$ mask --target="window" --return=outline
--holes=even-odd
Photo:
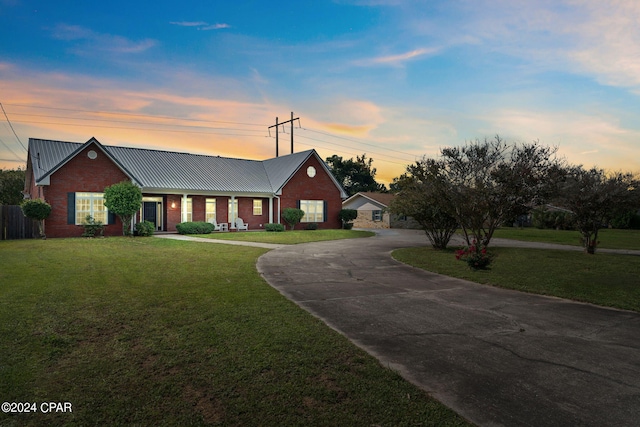
[[[305,214],[300,222],[324,222],[324,201],[320,200],[300,200],[300,209],[304,211]]]
[[[375,221],[382,221],[382,210],[373,210],[372,213],[372,220]]]
[[[216,218],[216,199],[214,198],[207,198],[206,200],[205,221],[210,222],[217,219]]]
[[[104,197],[103,193],[75,193],[75,224],[80,225],[84,224],[87,215],[93,216],[94,220],[102,222],[103,224],[107,224],[108,220],[108,211],[104,203]]]
[[[186,207],[186,217],[185,222],[191,222],[193,217],[192,206],[192,198],[187,198]]]
[[[238,216],[238,199],[229,199],[228,204],[228,221],[229,223],[234,224]]]
[[[263,205],[263,201],[260,199],[254,199],[253,202],[253,215],[260,216],[262,215]]]

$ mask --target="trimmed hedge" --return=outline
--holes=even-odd
[[[214,230],[214,225],[207,222],[202,221],[200,222],[186,222],[177,224],[176,228],[179,234],[211,234]]]
[[[268,232],[283,232],[285,229],[283,224],[273,223],[267,223],[269,224],[265,224],[265,230]]]

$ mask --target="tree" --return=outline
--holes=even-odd
[[[413,165],[409,165],[405,174],[394,180],[394,186],[397,190],[397,196],[392,201],[390,205],[391,212],[397,215],[410,216],[421,226],[434,249],[445,250],[459,223],[452,214],[454,209],[446,193],[446,185],[441,174],[442,163],[432,159],[424,158]]]
[[[51,211],[51,206],[42,199],[33,199],[31,200],[24,200],[21,206],[23,212],[26,217],[33,219],[38,221],[39,233],[43,239],[47,238],[44,232],[44,220],[50,215]]]
[[[353,158],[346,160],[339,156],[335,155],[327,158],[326,163],[330,168],[334,176],[344,189],[349,196],[361,192],[386,192],[386,188],[384,184],[380,184],[375,181],[376,169],[372,167],[373,158],[366,159],[366,153],[361,156],[356,156],[355,161]]]
[[[25,171],[19,168],[15,170],[0,170],[0,205],[20,205],[24,198],[22,192],[25,185]]]
[[[560,162],[555,156],[556,148],[542,146],[538,143],[509,145],[498,136],[491,140],[476,141],[461,147],[445,148],[441,150],[441,175],[446,188],[442,195],[450,201],[451,215],[456,219],[463,231],[467,244],[471,246],[473,239],[480,245],[488,246],[496,228],[505,221],[527,212],[533,207],[543,204],[554,194],[564,170]]]
[[[289,225],[291,230],[293,230],[296,224],[300,222],[304,215],[304,211],[300,209],[296,208],[284,208],[282,217]]]
[[[117,215],[121,220],[123,227],[123,235],[131,235],[130,227],[131,221],[136,212],[138,212],[142,203],[142,193],[139,187],[138,187],[130,181],[123,181],[104,188],[104,203],[109,211]]]
[[[598,230],[608,225],[615,217],[633,209],[637,210],[640,205],[640,180],[631,173],[616,172],[608,175],[602,169],[592,168],[587,170],[580,166],[574,166],[568,169],[566,179],[563,183],[558,201],[563,207],[572,211],[577,230],[580,232],[586,253],[594,254],[598,243]]]

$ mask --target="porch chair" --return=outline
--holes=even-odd
[[[236,229],[239,231],[243,230],[248,231],[248,228],[249,224],[245,224],[243,220],[241,220],[243,219],[238,217],[236,220]]]
[[[214,227],[214,231],[221,231],[220,225],[216,222],[215,218],[213,218],[209,221]]]

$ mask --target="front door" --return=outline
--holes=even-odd
[[[158,202],[152,202],[145,201],[143,204],[143,220],[148,221],[154,224],[154,230],[158,230],[157,216],[157,212]]]

